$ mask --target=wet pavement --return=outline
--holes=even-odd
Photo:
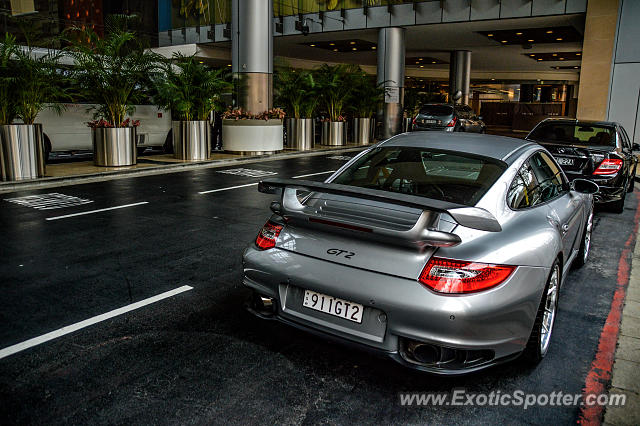
[[[631,238],[639,197],[629,193],[624,214],[597,213],[590,260],[584,268],[571,272],[561,292],[559,314],[550,351],[541,364],[534,369],[516,361],[465,377],[443,378],[412,371],[390,361],[333,343],[277,323],[259,320],[244,311],[243,302],[249,293],[241,286],[241,252],[264,224],[272,196],[258,193],[256,184],[262,176],[290,177],[320,173],[305,179],[323,180],[354,153],[262,162],[216,169],[205,169],[0,195],[0,351],[38,336],[187,285],[192,288],[0,359],[0,424],[105,423],[338,423],[575,423],[581,413],[578,406],[495,407],[478,406],[406,408],[399,404],[399,392],[440,392],[460,388],[473,392],[581,393],[597,351],[600,334],[611,307],[620,262],[625,242]]]

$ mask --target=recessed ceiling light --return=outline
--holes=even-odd
[[[495,78],[491,78],[492,81],[495,81]]]
[[[581,56],[581,53],[576,53],[576,56]]]
[[[315,47],[315,44],[310,44],[311,47]]]
[[[539,58],[536,60],[541,61],[543,60],[543,58]]]
[[[503,40],[500,42],[504,43],[507,43],[507,40]]]
[[[558,41],[562,41],[564,39],[560,37],[559,37],[555,39]]]
[[[417,59],[420,61],[421,61],[424,59],[422,58]]]
[[[357,43],[355,41],[351,41],[350,44],[353,45]]]
[[[516,35],[520,36],[521,35],[524,33],[520,32],[516,32]]]
[[[199,61],[200,64],[203,64],[205,62],[203,61]]]
[[[555,53],[551,56],[557,56],[557,53]]]
[[[335,52],[336,52],[339,50],[336,48],[332,50]]]
[[[530,54],[531,57],[535,57],[535,54]]]
[[[332,42],[330,43],[328,44],[332,46],[333,46],[336,44]]]
[[[418,60],[416,63],[417,64],[419,64]]]
[[[576,69],[580,68],[578,66],[574,66],[575,70]]]
[[[423,68],[424,68],[424,65],[421,65],[418,67]]]
[[[436,64],[436,61],[432,61],[432,64]]]
[[[528,42],[534,42],[534,40],[533,39],[529,39]]]
[[[551,30],[546,31],[547,34],[551,34],[554,32]]]
[[[494,35],[491,33],[486,35],[489,37],[492,37]]]
[[[231,64],[227,64],[227,67],[231,67],[232,65]]]
[[[371,48],[372,50],[376,50],[376,46],[372,46]]]
[[[563,60],[566,58],[560,57],[559,60]]]
[[[355,51],[358,49],[355,47],[353,47],[352,50]]]

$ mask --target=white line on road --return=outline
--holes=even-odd
[[[126,313],[142,307],[159,301],[193,289],[191,286],[186,285],[137,302],[82,321],[25,341],[0,350],[0,359],[57,338],[74,332],[81,329]]]
[[[211,193],[218,192],[235,189],[258,185],[258,182],[254,182],[256,183],[252,183],[243,185],[234,186],[225,188],[210,190],[198,192],[198,194],[206,194]]]
[[[330,171],[328,171],[315,173],[302,175],[292,177],[295,179],[301,178],[314,176],[326,174],[333,173],[336,171],[334,170]]]
[[[90,214],[107,211],[137,206],[147,204],[149,203],[145,201],[136,203],[113,207],[106,208],[88,211],[77,213],[54,217],[46,218],[47,221],[62,219],[72,217]]]
[[[205,194],[218,192],[236,189],[248,187],[258,185],[259,182],[255,182],[248,184],[240,185],[229,187],[198,192],[198,194]],[[295,176],[292,178],[294,179],[313,176],[332,173],[336,171],[326,171],[322,172]]]

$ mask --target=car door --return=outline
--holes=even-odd
[[[576,193],[572,193],[569,189],[567,180],[557,163],[546,152],[540,151],[533,155],[529,160],[532,169],[537,178],[539,194],[537,203],[545,203],[549,206],[548,217],[549,221],[556,227],[562,236],[563,250],[563,259],[568,260],[579,247],[576,243],[579,239],[584,219],[581,207],[581,196]]]
[[[618,137],[621,142],[622,146],[622,154],[624,158],[624,169],[627,176],[631,179],[633,179],[632,175],[635,170],[635,165],[636,161],[634,155],[633,156],[632,144],[624,128],[619,126],[618,134],[619,133]]]

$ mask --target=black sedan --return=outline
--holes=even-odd
[[[633,144],[623,127],[615,122],[606,122],[569,119],[547,119],[540,122],[528,135],[525,139],[537,142],[546,147],[554,156],[570,180],[577,178],[589,179],[600,185],[600,190],[595,196],[595,201],[599,203],[607,203],[614,212],[622,212],[627,191],[632,193],[634,186],[634,179],[638,160],[632,151],[640,149],[639,144]]]
[[[412,130],[416,131],[427,130],[435,130],[451,132],[466,132],[485,133],[486,127],[481,118],[477,116],[474,112],[468,105],[460,104],[453,105],[447,104],[426,104],[422,106],[412,123]]]

